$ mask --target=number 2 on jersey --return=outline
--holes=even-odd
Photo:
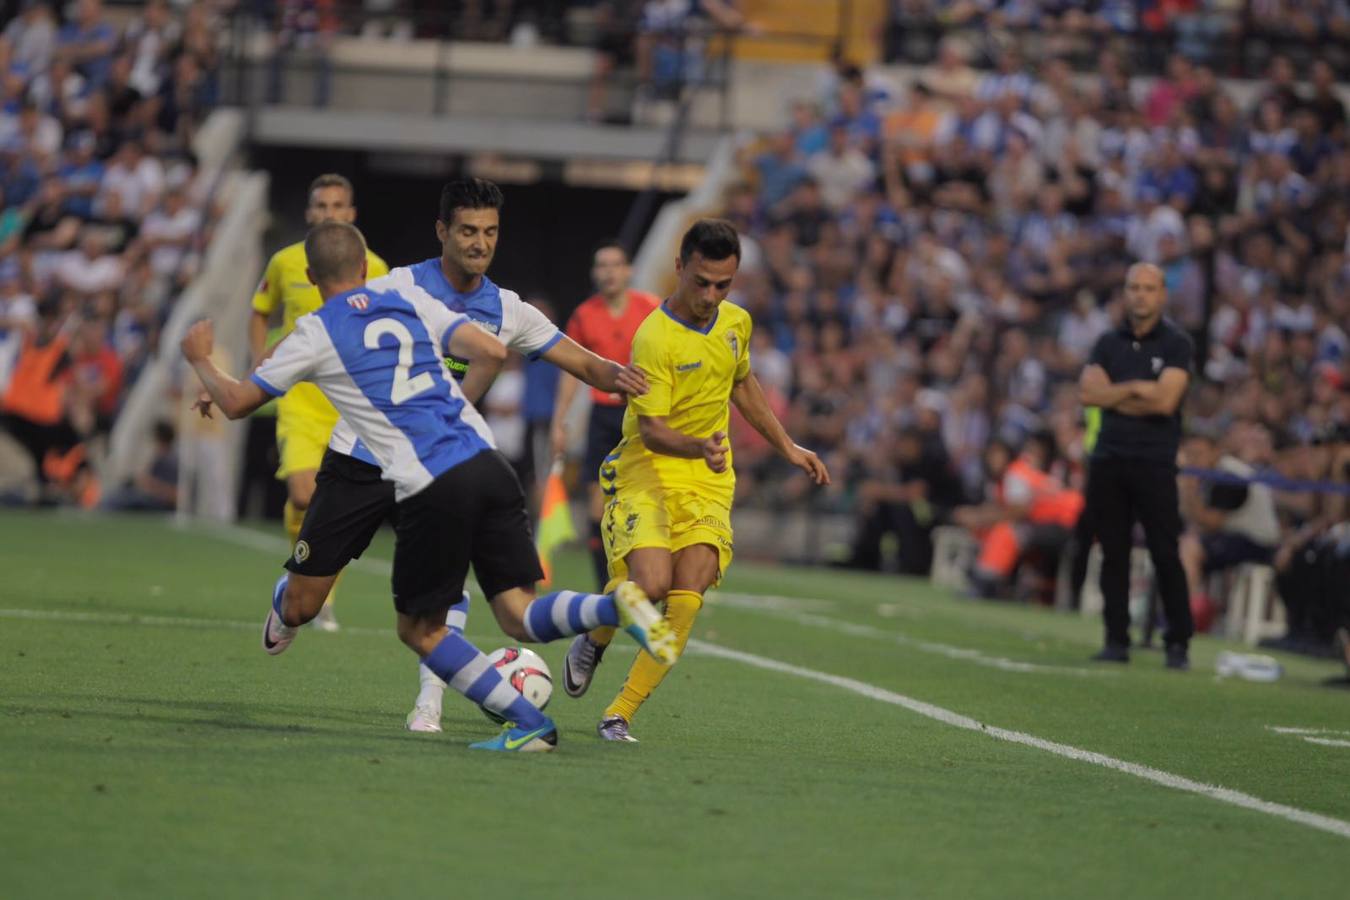
[[[393,318],[383,318],[371,322],[364,331],[364,344],[367,349],[375,350],[380,348],[380,339],[385,335],[392,335],[398,342],[398,360],[395,368],[391,392],[391,401],[397,406],[435,386],[434,377],[426,371],[410,379],[409,373],[413,363],[414,338],[405,325]]]

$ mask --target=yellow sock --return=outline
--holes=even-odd
[[[305,514],[304,510],[297,508],[291,501],[287,500],[284,507],[283,523],[293,549],[298,540]]]
[[[344,572],[339,572],[335,579],[325,600],[325,606],[330,605],[334,603],[336,598],[337,588],[343,576]]]
[[[588,637],[592,644],[602,647],[606,647],[612,642],[616,629],[611,626],[600,626],[588,632]],[[604,592],[609,593],[615,590],[624,579],[618,578],[612,578],[605,586]]]
[[[645,652],[639,651],[619,694],[603,714],[606,718],[617,715],[631,723],[639,708],[659,685],[671,668],[658,662]],[[676,638],[678,650],[682,653],[688,641],[692,626],[703,601],[701,594],[692,591],[672,590],[667,596],[664,615]]]

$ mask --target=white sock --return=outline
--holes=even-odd
[[[415,705],[429,707],[437,710],[441,709],[443,695],[447,684],[424,664],[419,664],[420,689]]]

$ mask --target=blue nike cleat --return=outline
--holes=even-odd
[[[556,726],[550,718],[544,717],[544,723],[535,729],[526,729],[517,727],[512,723],[507,723],[499,734],[490,740],[473,743],[469,745],[471,749],[475,749],[504,752],[551,752],[556,748],[558,737]]]

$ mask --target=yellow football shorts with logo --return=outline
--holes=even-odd
[[[733,535],[730,517],[730,505],[708,496],[706,492],[684,489],[665,490],[661,488],[645,489],[635,486],[617,492],[606,505],[602,521],[602,532],[611,579],[627,579],[626,557],[633,550],[647,548],[663,548],[673,553],[690,546],[706,543],[716,549],[719,559],[718,573],[714,585],[720,582],[733,559]]]
[[[303,382],[291,388],[278,402],[276,434],[280,462],[276,477],[283,480],[295,473],[319,468],[338,416],[336,409],[313,384]]]

